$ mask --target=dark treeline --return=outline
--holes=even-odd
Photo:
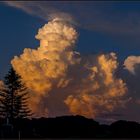
[[[15,119],[13,122],[13,126],[9,125],[3,125],[5,120],[1,120],[0,133],[0,138],[51,138],[140,138],[140,125],[136,122],[125,121],[121,120],[113,123],[110,125],[103,125],[91,119],[88,119],[81,116],[62,116],[64,117],[49,118],[29,119]]]

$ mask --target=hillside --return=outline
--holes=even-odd
[[[21,119],[14,120],[13,128],[9,125],[4,125],[4,120],[1,120],[0,133],[0,138],[19,138],[17,137],[26,138],[140,138],[140,124],[136,122],[125,121],[121,120],[113,123],[110,125],[102,125],[95,121],[94,120],[85,118],[81,116],[61,116],[63,117],[49,118],[41,118],[37,119],[33,118],[32,120],[26,119],[19,120]]]

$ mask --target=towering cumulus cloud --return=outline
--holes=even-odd
[[[67,109],[73,114],[77,114],[82,115],[88,117],[95,117],[102,113],[113,111],[117,107],[123,105],[125,101],[123,97],[126,92],[126,86],[124,82],[114,76],[115,71],[118,65],[117,60],[115,53],[105,54],[94,56],[81,57],[78,52],[74,51],[77,38],[77,33],[73,27],[68,23],[57,17],[41,28],[35,38],[40,40],[40,46],[36,49],[24,49],[23,54],[18,57],[16,55],[11,62],[14,68],[17,72],[22,77],[23,81],[29,89],[31,91],[30,106],[33,111],[36,114],[40,116],[47,116],[51,112],[48,106],[46,104],[49,99],[55,105],[57,101],[58,106],[65,105]],[[58,99],[52,100],[53,94],[57,95]]]
[[[71,95],[69,95],[65,102],[69,107],[71,112],[75,114],[78,114],[83,115],[87,117],[95,117],[101,114],[102,113],[106,113],[112,111],[113,111],[114,108],[122,106],[126,102],[122,98],[126,91],[127,90],[124,82],[120,79],[115,78],[114,73],[117,67],[116,55],[113,53],[109,53],[111,54],[105,55],[103,54],[98,56],[96,62],[94,59],[91,63],[87,62],[85,69],[89,72],[86,78],[87,79],[81,79],[82,83],[80,83],[80,87],[75,91],[75,94]]]
[[[36,36],[36,38],[40,40],[40,46],[37,50],[33,49],[24,49],[24,50],[23,54],[19,57],[16,56],[12,61],[12,64],[15,69],[22,77],[28,88],[34,91],[35,93],[32,98],[32,107],[34,106],[35,111],[36,111],[38,104],[43,96],[47,96],[47,93],[51,90],[53,86],[60,87],[68,86],[67,85],[70,79],[66,79],[67,70],[69,65],[73,65],[79,61],[78,59],[75,59],[75,53],[73,50],[74,45],[77,38],[77,33],[71,26],[66,23],[61,19],[55,18],[54,20],[45,25],[41,28]]]

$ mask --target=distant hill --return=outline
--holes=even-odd
[[[1,121],[0,128],[0,138],[19,138],[17,137],[26,138],[140,138],[140,124],[136,122],[125,121],[121,120],[113,123],[110,125],[101,125],[97,122],[92,119],[88,119],[81,116],[61,116],[63,117],[49,118],[41,118],[37,119],[33,118],[32,120],[26,119],[18,119],[14,120],[13,127],[10,125],[4,125],[4,120]]]

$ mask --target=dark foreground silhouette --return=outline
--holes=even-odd
[[[121,120],[113,123],[110,125],[101,125],[97,122],[91,119],[88,119],[81,116],[65,116],[63,117],[50,118],[28,119],[17,119],[13,121],[13,125],[7,124],[9,125],[4,124],[4,120],[1,119],[0,126],[0,139],[3,138],[54,138],[140,138],[140,124],[136,122],[125,121]]]

